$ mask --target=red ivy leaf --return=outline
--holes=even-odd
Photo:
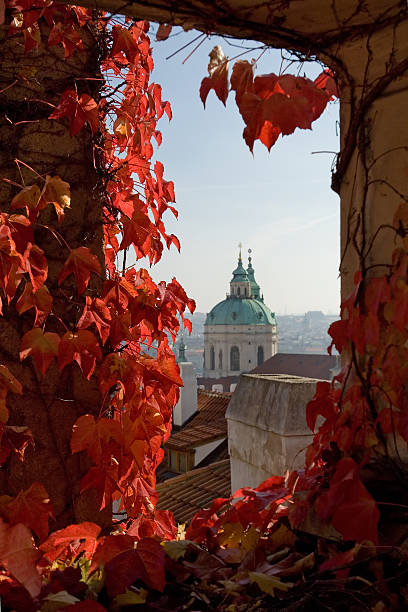
[[[95,369],[96,359],[101,359],[102,356],[99,344],[95,336],[92,332],[85,330],[78,330],[76,333],[68,332],[62,337],[59,345],[58,356],[58,365],[60,370],[73,361],[77,362],[86,378],[89,379]]]
[[[140,54],[138,42],[139,30],[138,28],[131,28],[130,30],[123,26],[119,25],[115,25],[112,29],[112,33],[113,43],[110,55],[113,58],[118,56],[123,59],[122,53],[130,63],[136,63],[137,59]]]
[[[48,263],[43,250],[34,244],[29,244],[24,255],[26,262],[26,268],[30,277],[34,291],[39,290],[42,286],[47,278],[48,274]]]
[[[41,328],[34,328],[25,334],[22,338],[20,350],[20,359],[22,360],[31,355],[41,373],[45,374],[51,362],[58,354],[58,347],[60,343],[60,338],[58,334],[51,332],[45,332],[45,334]]]
[[[80,319],[77,324],[78,329],[87,329],[90,325],[95,324],[101,338],[103,345],[109,337],[110,329],[111,315],[109,310],[104,301],[98,298],[91,299],[89,296],[86,296],[86,304]]]
[[[251,91],[242,94],[239,98],[238,108],[246,124],[244,132],[244,138],[252,152],[254,140],[259,139],[269,150],[280,134],[285,135],[291,134],[296,128],[311,129],[311,123],[317,119],[323,111],[329,99],[328,95],[324,90],[317,88],[315,84],[308,79],[291,75],[278,76],[274,74],[270,74],[255,77]]]
[[[42,325],[49,314],[51,310],[53,301],[52,297],[47,287],[44,285],[34,292],[32,284],[29,282],[26,284],[23,292],[16,304],[16,309],[19,314],[21,314],[34,307],[36,315],[34,322],[34,326],[38,326]]]
[[[335,408],[335,403],[333,399],[331,386],[329,382],[325,381],[319,381],[316,386],[316,391],[313,399],[309,401],[306,407],[306,419],[307,425],[313,432],[315,427],[317,417],[320,415],[326,419],[333,415]]]
[[[143,538],[138,544],[136,550],[128,550],[118,555],[108,562],[105,567],[106,577],[106,584],[108,592],[111,596],[117,595],[124,592],[133,582],[139,578],[149,587],[163,592],[165,582],[164,577],[164,566],[165,554],[163,549],[159,542],[150,538]]]
[[[77,553],[84,551],[88,557],[90,553],[93,553],[96,547],[96,540],[101,531],[101,527],[91,522],[82,522],[82,523],[70,525],[63,529],[53,532],[46,541],[42,543],[39,547],[47,558],[51,563],[57,559],[65,549],[71,545],[77,545]]]
[[[98,130],[99,125],[98,106],[94,99],[87,94],[83,94],[78,98],[77,92],[71,89],[67,89],[61,96],[58,105],[48,118],[53,119],[58,119],[64,117],[68,117],[70,124],[70,135],[75,136],[83,127],[87,121],[93,134]]]
[[[79,294],[82,294],[87,288],[91,272],[98,274],[100,274],[101,270],[99,261],[97,257],[91,253],[90,249],[86,247],[79,247],[72,250],[59,274],[58,281],[59,286],[70,274],[74,275],[77,285]]]
[[[360,480],[358,465],[349,457],[344,457],[337,463],[336,471],[330,482],[330,487],[327,493],[321,495],[317,500],[316,509],[321,518],[327,518],[331,516],[333,525],[342,535],[345,540],[353,540],[360,542],[367,540],[376,543],[378,539],[377,526],[380,514],[376,503]]]
[[[22,395],[22,386],[20,382],[14,377],[6,366],[0,363],[0,423],[6,423],[8,419],[9,412],[6,406],[6,398],[8,391],[18,394]]]
[[[33,483],[30,488],[24,491],[20,491],[16,498],[6,506],[5,513],[9,522],[13,525],[21,523],[27,526],[38,535],[41,541],[47,537],[49,530],[48,519],[53,516],[53,509],[47,492],[42,484],[38,483]]]
[[[236,102],[238,106],[244,93],[252,92],[253,88],[253,78],[254,63],[246,60],[239,60],[234,63],[231,76],[231,89],[236,92]]]
[[[10,527],[0,519],[0,556],[1,562],[15,579],[19,581],[28,591],[32,597],[37,597],[41,590],[41,579],[36,567],[36,563],[40,556],[39,552],[35,547],[31,533],[27,527],[20,523],[12,527]]]
[[[329,95],[331,100],[335,97],[339,98],[340,96],[338,87],[336,82],[330,69],[325,69],[314,81],[314,83],[317,88],[322,89]]]

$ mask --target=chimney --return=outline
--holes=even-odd
[[[180,397],[173,411],[173,423],[177,426],[181,426],[193,415],[197,412],[197,381],[192,363],[187,361],[185,355],[185,346],[182,338],[180,341],[178,363],[180,370],[180,376],[183,382],[183,386],[180,390]]]

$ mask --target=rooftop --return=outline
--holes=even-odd
[[[227,422],[225,418],[225,413],[231,397],[231,393],[221,393],[198,390],[198,411],[180,430],[172,434],[166,443],[166,449],[180,450],[186,450],[206,443],[227,436]]]
[[[195,469],[157,485],[158,500],[157,509],[167,509],[173,512],[176,522],[181,523],[189,522],[196,512],[203,508],[210,507],[213,500],[219,497],[229,497],[231,492],[230,459],[228,458],[201,468]]]
[[[273,356],[252,370],[249,374],[285,374],[325,380],[331,380],[332,376],[332,370],[337,367],[337,358],[335,355],[315,354],[292,354],[278,353]]]

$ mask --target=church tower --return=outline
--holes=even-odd
[[[260,288],[255,279],[255,273],[252,265],[251,250],[249,250],[248,268],[244,269],[240,249],[237,268],[233,271],[230,283],[230,292],[224,300],[213,307],[206,317],[204,328],[204,377],[217,378],[228,376],[236,376],[241,373],[248,372],[277,353],[277,327],[274,313],[265,305]]]

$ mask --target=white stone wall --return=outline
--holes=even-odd
[[[314,436],[306,424],[305,409],[308,401],[314,396],[317,380],[303,377],[284,375],[242,375],[230,401],[226,415],[228,423],[228,443],[231,462],[231,481],[232,492],[244,486],[257,486],[263,481],[273,475],[283,475],[285,471],[303,467],[305,451]]]
[[[212,442],[202,445],[195,447],[194,452],[195,450],[194,459],[194,466],[198,465],[198,464],[214,450],[226,439],[222,438]]]
[[[205,360],[204,377],[215,378],[237,375],[243,372],[248,372],[257,366],[257,354],[258,346],[262,346],[264,350],[264,361],[268,359],[277,353],[277,325],[206,325],[204,328],[204,342]],[[231,370],[230,365],[230,350],[232,346],[238,346],[240,353],[240,371]],[[211,362],[210,355],[211,346],[214,346],[215,356],[215,370],[210,369]],[[222,364],[222,368],[219,367],[219,351],[222,350],[223,357]]]

